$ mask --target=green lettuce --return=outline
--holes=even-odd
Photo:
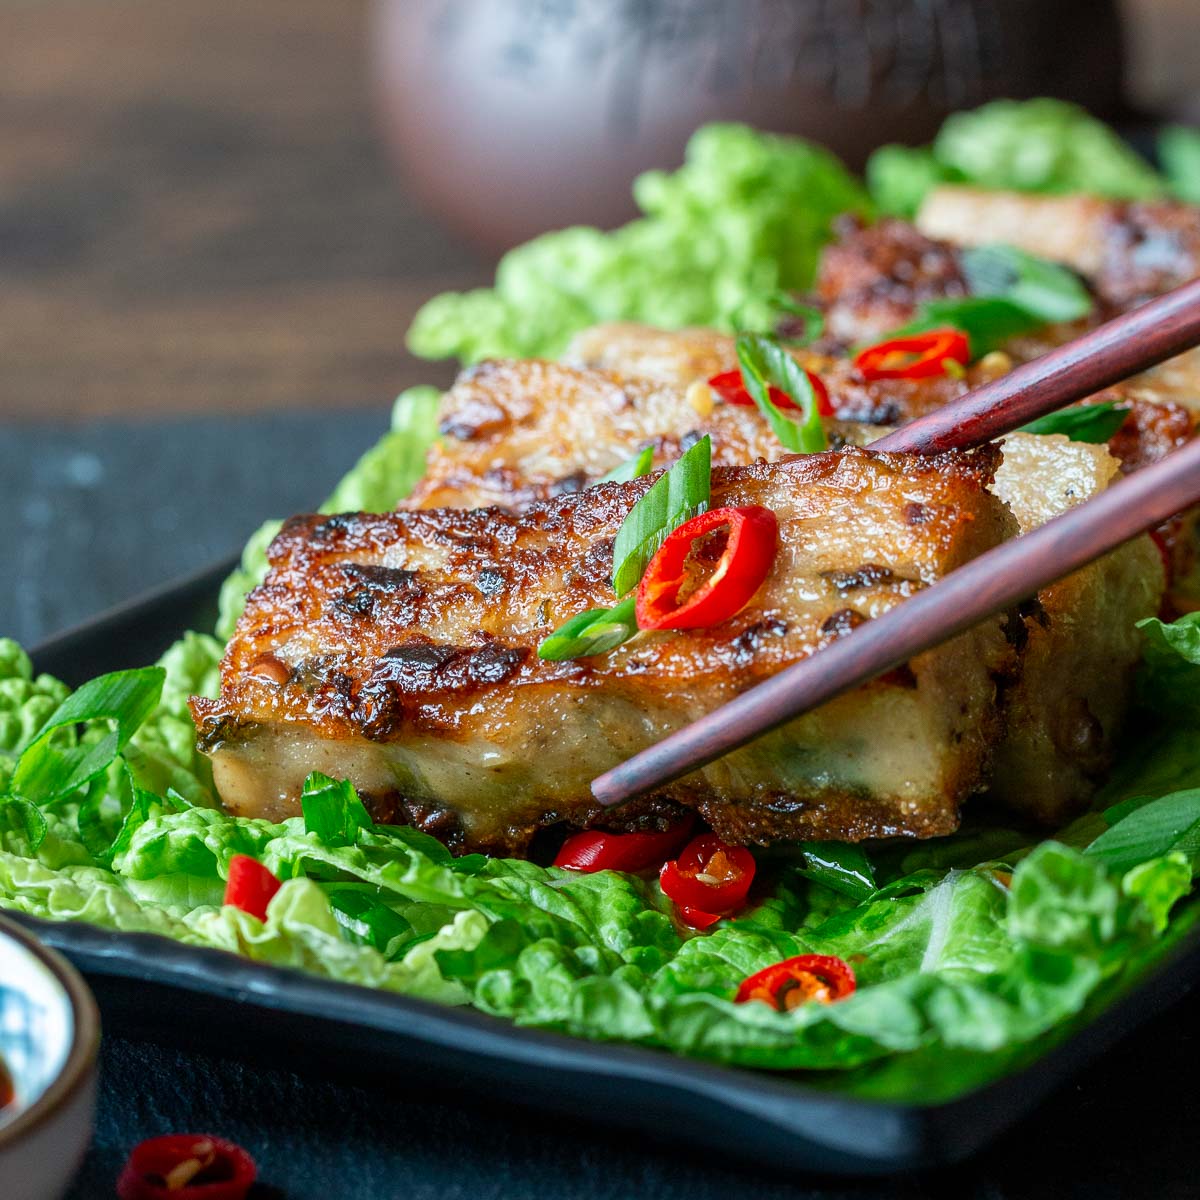
[[[633,194],[644,216],[611,232],[581,226],[545,234],[507,253],[498,266],[494,288],[436,296],[419,311],[407,336],[410,349],[425,358],[456,357],[467,364],[488,357],[551,357],[561,353],[574,333],[600,321],[639,320],[669,329],[698,324],[731,330],[738,310],[766,295],[808,288],[813,278],[819,249],[828,238],[831,218],[845,211],[867,211],[865,192],[828,151],[799,139],[761,133],[739,124],[712,124],[699,129],[689,141],[684,165],[674,172],[650,171],[636,179]]]
[[[956,113],[947,118],[930,147],[884,146],[869,158],[866,175],[873,200],[881,211],[911,218],[929,189],[939,183],[968,183],[986,188],[1057,194],[1083,192],[1119,199],[1152,199],[1164,194],[1167,188],[1162,177],[1107,126],[1074,104],[1043,97],[1027,101],[997,100],[971,111]]]
[[[34,676],[30,659],[21,647],[12,639],[0,638],[0,771],[4,770],[5,759],[12,764],[17,756],[33,739],[54,711],[67,699],[70,689],[49,675]]]
[[[522,1025],[647,1045],[743,1066],[837,1072],[836,1087],[911,1101],[948,1097],[1035,1054],[1097,1011],[1174,947],[1200,911],[1189,895],[1200,851],[1200,616],[1142,623],[1146,649],[1137,720],[1095,808],[1047,840],[983,821],[949,839],[869,849],[811,844],[762,853],[750,905],[701,935],[682,927],[655,879],[609,872],[582,875],[525,861],[453,855],[420,831],[373,823],[350,783],[313,775],[304,789],[301,816],[278,822],[234,817],[218,808],[207,760],[196,752],[186,697],[215,693],[222,643],[204,634],[186,634],[157,665],[75,691],[34,672],[19,646],[0,640],[0,909],[160,935],[339,980],[476,1008]],[[834,213],[867,207],[863,193],[832,157],[804,143],[725,125],[700,130],[680,171],[641,176],[634,192],[645,216],[610,234],[579,228],[544,236],[504,258],[493,289],[435,299],[420,313],[409,338],[427,356],[554,353],[583,325],[615,318],[733,328],[761,298],[807,286]],[[872,159],[868,180],[881,209],[912,212],[927,188],[942,178],[1043,191],[1087,190],[1130,196],[1159,194],[1162,182],[1103,127],[1072,106],[1043,101],[992,105],[949,120],[932,148],[885,148]],[[400,396],[390,430],[340,484],[321,510],[389,510],[417,481],[436,431],[438,393],[426,387]],[[832,953],[854,965],[860,988],[847,1001],[784,1012],[731,999],[744,977],[788,956]],[[232,855],[251,855],[284,882],[262,921],[222,903]],[[262,579],[277,521],[260,528],[222,592],[219,636],[230,634],[249,590]],[[1039,305],[1071,299],[1063,287],[1010,256],[1002,265]],[[1165,158],[1177,188],[1186,187],[1192,142],[1178,134]],[[994,327],[1003,294],[971,299]]]
[[[157,664],[165,673],[162,694],[158,705],[133,736],[123,751],[136,785],[148,791],[163,795],[173,791],[191,804],[214,805],[215,797],[208,759],[197,751],[195,729],[187,705],[188,697],[194,695],[213,697],[217,694],[223,645],[215,638],[206,634],[187,632],[162,657]]]
[[[23,737],[9,743],[8,799],[0,805],[0,906],[52,919],[81,920],[115,930],[149,932],[336,979],[477,1008],[519,1024],[595,1039],[629,1041],[747,1067],[848,1072],[846,1087],[869,1094],[932,1100],[988,1078],[1097,1010],[1170,948],[1198,907],[1185,901],[1200,857],[1200,783],[1171,786],[1200,769],[1194,694],[1200,649],[1194,616],[1175,623],[1144,622],[1149,648],[1141,687],[1158,698],[1150,759],[1141,753],[1144,730],[1133,727],[1130,750],[1093,810],[1048,841],[989,825],[937,842],[875,850],[812,844],[762,855],[749,907],[700,935],[681,926],[655,879],[604,871],[581,874],[520,860],[461,857],[415,829],[374,824],[350,784],[314,774],[304,788],[303,815],[280,822],[235,817],[215,807],[198,777],[195,792],[147,790],[146,758],[182,776],[191,769],[177,738],[188,690],[212,688],[217,644],[193,635],[168,652],[160,671],[113,676],[66,696],[49,680],[34,688],[27,660],[6,645],[2,660],[26,688],[11,715]],[[838,956],[853,965],[860,986],[846,1001],[781,1011],[732,999],[743,978],[783,958],[809,953]],[[222,904],[230,859],[249,854],[285,882],[263,921]],[[62,754],[36,804],[10,793],[16,780],[44,777],[47,745]],[[100,773],[83,778],[72,764],[104,754],[112,759]],[[148,713],[146,686],[163,688],[157,707]],[[79,717],[78,728],[60,727],[64,711]]]
[[[452,857],[440,843],[413,829],[373,825],[350,787],[316,775],[308,782],[305,815],[274,824],[165,799],[129,807],[117,846],[104,865],[89,856],[67,813],[49,812],[47,834],[35,848],[19,828],[0,829],[0,907],[130,931],[152,932],[333,978],[476,1007],[522,1024],[593,1038],[632,1041],[720,1061],[774,1069],[851,1069],[935,1047],[989,1055],[1027,1044],[1083,1012],[1093,994],[1157,937],[1192,880],[1191,830],[1200,820],[1200,793],[1171,802],[1165,823],[1154,802],[1104,813],[1099,836],[1083,851],[1052,841],[1024,850],[1006,887],[1005,873],[989,862],[966,869],[925,867],[904,891],[872,888],[870,865],[856,853],[834,854],[830,864],[764,856],[761,887],[746,912],[701,936],[681,928],[655,880],[611,872],[580,874],[518,860]],[[835,954],[856,965],[860,990],[845,1002],[778,1013],[762,1005],[731,1002],[742,978],[782,958],[803,953]],[[221,904],[232,855],[249,854],[286,882],[263,921]],[[856,881],[852,894],[843,887],[847,871]]]
[[[1181,126],[1169,126],[1159,135],[1157,147],[1159,158],[1172,192],[1180,199],[1193,204],[1200,204],[1200,130]]]

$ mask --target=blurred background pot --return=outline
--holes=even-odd
[[[94,1118],[99,1020],[94,1000],[80,976],[59,954],[45,947],[15,923],[0,918],[0,1057],[14,1085],[15,1099],[0,1109],[0,1197],[4,1200],[56,1200],[64,1194],[90,1141]]]
[[[888,141],[928,142],[947,113],[999,97],[1056,96],[1086,104],[1097,116],[1122,116],[1123,42],[1115,0],[772,0],[377,0],[371,45],[379,110],[387,140],[416,188],[446,222],[489,250],[502,250],[548,228],[581,223],[611,226],[633,215],[629,181],[644,168],[677,164],[689,134],[705,120],[736,120],[821,141],[858,168],[872,147]]]

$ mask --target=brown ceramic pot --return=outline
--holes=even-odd
[[[948,112],[1001,96],[1055,95],[1083,102],[1102,116],[1120,109],[1121,43],[1115,0],[805,0],[376,0],[371,53],[385,137],[414,185],[446,221],[489,249],[503,249],[546,229],[574,223],[612,225],[632,216],[629,181],[645,167],[677,164],[689,134],[705,120],[739,120],[821,141],[857,167],[880,142],[928,140]]]

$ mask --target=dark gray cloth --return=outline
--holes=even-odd
[[[248,536],[263,520],[317,507],[349,467],[387,428],[387,410],[213,419],[193,418],[159,422],[102,422],[68,427],[0,426],[0,511],[5,585],[0,590],[0,634],[31,645],[126,598],[238,552]]]
[[[648,1131],[644,1139],[521,1110],[516,1095],[418,1091],[400,1075],[387,1090],[333,1082],[306,1068],[304,1046],[282,1070],[105,1036],[96,1139],[71,1200],[108,1200],[121,1162],[135,1141],[166,1132],[211,1132],[239,1141],[257,1158],[266,1187],[257,1193],[307,1200],[633,1200],[729,1200],[740,1196],[762,1200],[1062,1200],[1152,1196],[1164,1200],[1196,1196],[1194,1081],[1200,1074],[1195,1001],[1188,1001],[1123,1044],[974,1162],[939,1175],[858,1182],[784,1177],[663,1141],[670,1130]],[[234,550],[259,521],[319,502],[343,471],[386,425],[383,413],[359,413],[48,429],[0,428],[0,511],[7,513],[6,586],[0,590],[0,628],[32,640],[140,590]],[[188,1014],[181,1001],[179,1027],[186,1029]]]

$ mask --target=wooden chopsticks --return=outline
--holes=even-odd
[[[1163,295],[1026,364],[870,444],[871,449],[929,454],[947,450],[971,448],[1016,430],[1036,418],[1084,398],[1200,344],[1200,278]]]
[[[891,669],[1075,571],[1200,500],[1200,443],[1200,438],[1041,527],[988,552],[807,659],[788,668],[593,780],[592,792],[601,805],[613,806],[700,768],[749,741]],[[1109,323],[871,445],[870,450],[933,452],[978,445],[1200,343],[1200,281],[1195,281]]]

